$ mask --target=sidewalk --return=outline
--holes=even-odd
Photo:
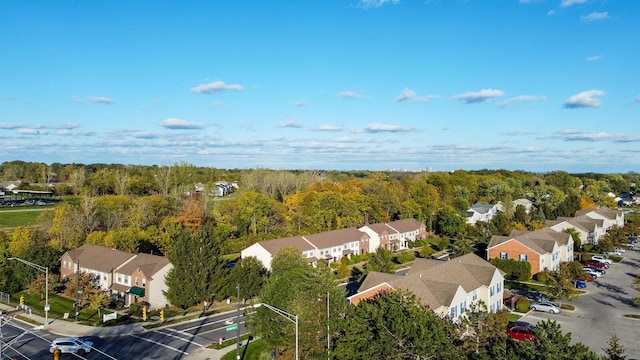
[[[49,318],[49,325],[33,326],[36,328],[43,329],[56,335],[74,337],[92,336],[103,337],[137,334],[149,331],[144,328],[142,323],[128,324],[104,327],[95,327],[79,324],[72,321],[67,321],[53,318]],[[225,348],[218,350],[204,347],[190,353],[185,359],[194,360],[219,360],[226,354],[236,349],[236,343]],[[45,324],[45,318],[35,314],[20,313],[15,315],[41,324]],[[16,308],[0,302],[0,310],[4,313],[7,311],[15,310]],[[178,318],[183,318],[188,316],[201,314],[198,312],[193,312],[182,316],[177,316],[166,320],[169,321]],[[144,324],[146,325],[157,323],[152,321]]]

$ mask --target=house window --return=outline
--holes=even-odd
[[[138,277],[135,277],[135,286],[138,286],[139,285],[139,281]]]
[[[519,257],[519,261],[526,261],[524,262],[528,261],[528,255],[526,254],[520,254]]]
[[[123,281],[122,274],[118,274],[117,277],[117,281],[118,283],[122,283]]]
[[[490,306],[490,312],[493,313],[495,312],[495,306],[496,305],[492,304]]]
[[[129,277],[125,277],[124,279],[124,283],[127,284],[129,284]]]
[[[63,261],[63,268],[66,268],[67,266],[67,262],[65,261]]]
[[[454,319],[457,317],[457,308],[458,307],[454,306],[450,309],[450,316],[453,320]]]
[[[494,296],[494,287],[492,286],[490,286],[490,296]]]
[[[496,290],[498,293],[501,292],[502,288],[501,290],[501,283],[497,283],[496,285],[496,289],[498,290]]]
[[[463,314],[466,310],[466,301],[465,301],[460,304],[460,314]]]
[[[475,302],[477,299],[477,290],[474,290],[473,295],[473,301]]]
[[[144,277],[142,280],[142,287],[145,287],[146,285],[146,280]]]
[[[508,253],[506,252],[500,252],[500,259],[506,259],[504,260],[508,259]]]

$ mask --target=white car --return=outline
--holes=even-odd
[[[602,256],[598,255],[593,255],[591,258],[591,260],[594,260],[599,261],[606,264],[611,265],[612,263],[612,261],[608,259],[606,259]]]
[[[84,340],[80,338],[68,337],[63,338],[58,338],[52,341],[49,349],[50,353],[54,353],[56,349],[63,353],[71,353],[78,354],[82,355],[90,352],[93,346],[93,342]]]
[[[539,311],[553,313],[557,314],[560,313],[560,308],[554,304],[550,302],[534,302],[530,304],[530,309],[535,311]]]
[[[584,271],[595,279],[596,279],[601,276],[599,273],[592,268],[583,268]]]
[[[616,248],[615,251],[617,253],[623,253],[627,251],[622,248]]]

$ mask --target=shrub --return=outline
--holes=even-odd
[[[525,298],[519,298],[516,303],[516,311],[523,313],[525,313],[529,311],[529,308],[531,304],[531,301]]]
[[[423,245],[419,252],[419,256],[423,258],[429,258],[434,252],[435,254],[435,250],[428,245]]]
[[[407,251],[399,253],[395,256],[395,260],[398,264],[402,264],[415,260],[415,256],[413,252],[411,251]]]
[[[446,250],[450,245],[450,241],[448,238],[444,238],[440,237],[441,238],[436,238],[431,241],[432,245],[438,250],[443,251],[441,250]]]
[[[351,272],[347,265],[343,263],[342,263],[338,266],[337,271],[337,276],[338,278],[343,279],[349,277],[351,274]]]
[[[546,284],[548,279],[549,279],[550,275],[548,272],[541,272],[537,274],[536,273],[535,278],[536,280],[541,283]]]
[[[510,280],[514,280],[525,281],[530,280],[531,276],[531,264],[527,262],[523,261],[517,261],[513,259],[506,259],[494,258],[490,260],[490,263],[506,273],[505,275],[505,279]]]

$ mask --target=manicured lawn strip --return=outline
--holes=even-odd
[[[240,358],[243,360],[259,360],[261,354],[268,351],[265,343],[260,339],[252,341],[247,345],[240,347]],[[236,349],[226,354],[222,358],[222,360],[236,360]]]
[[[65,313],[69,313],[69,320],[75,321],[74,304],[75,300],[70,299],[54,294],[49,293],[49,300],[50,307],[49,316],[49,320],[58,319],[62,319],[64,314]],[[31,294],[24,291],[13,295],[13,298],[17,300],[23,294],[25,303],[27,305],[32,309],[32,313],[41,316],[45,315],[44,309],[45,303],[45,298],[39,294]],[[79,311],[78,319],[80,323],[91,325],[95,325],[103,322],[100,315],[105,312],[102,310],[100,314],[95,310],[84,308]],[[113,311],[107,310],[108,314]]]
[[[512,313],[511,312],[508,316],[508,321],[513,322],[520,320],[520,319],[522,316],[518,314]]]
[[[35,224],[41,212],[39,211],[0,211],[0,228],[13,228],[22,226],[26,226]]]

